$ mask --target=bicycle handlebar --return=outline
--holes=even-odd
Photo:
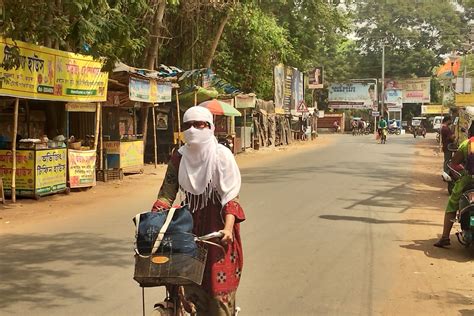
[[[225,235],[221,232],[213,232],[200,237],[197,237],[198,240],[206,241],[212,239],[217,238],[221,238]]]

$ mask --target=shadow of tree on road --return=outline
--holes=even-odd
[[[441,292],[437,292],[440,294],[424,293],[420,292],[416,293],[416,297],[420,300],[426,300],[431,301],[434,299],[438,300],[442,300],[444,304],[458,305],[456,306],[463,305],[473,305],[474,300],[469,294],[470,291],[466,291],[467,295],[459,293],[452,291],[445,291]],[[466,313],[460,315],[472,315],[473,310],[464,310]],[[467,312],[472,312],[470,314]]]
[[[0,310],[18,302],[27,302],[36,304],[42,308],[50,308],[58,306],[58,301],[70,304],[71,300],[80,301],[87,300],[91,301],[96,299],[85,294],[85,289],[75,285],[68,279],[76,274],[77,269],[88,266],[117,267],[129,266],[131,263],[132,243],[128,240],[108,238],[96,234],[78,233],[62,233],[60,234],[33,234],[29,235],[9,234],[0,237],[0,281]]]
[[[328,220],[343,221],[355,221],[372,224],[394,224],[417,225],[438,226],[442,226],[442,225],[423,220],[384,220],[367,217],[348,216],[334,215],[320,215],[319,218]]]
[[[444,259],[457,262],[464,263],[469,262],[474,259],[474,251],[471,249],[467,249],[458,244],[455,236],[452,236],[451,241],[451,247],[443,249],[434,247],[433,244],[437,242],[439,238],[433,238],[425,240],[413,240],[413,242],[409,244],[404,245],[400,245],[401,248],[412,250],[422,251],[427,257],[439,259]]]

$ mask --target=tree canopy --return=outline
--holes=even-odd
[[[396,77],[430,76],[445,54],[462,50],[463,44],[469,40],[469,24],[472,20],[474,0],[443,1],[379,0],[342,1],[314,0],[76,0],[4,0],[5,17],[0,29],[2,36],[69,51],[107,58],[109,66],[120,60],[137,67],[153,67],[161,63],[191,69],[211,66],[219,75],[244,91],[257,93],[266,98],[272,97],[272,71],[274,65],[281,62],[304,71],[314,66],[324,66],[326,81],[332,82],[358,78],[380,77],[381,68],[381,49],[385,45],[386,75]]]

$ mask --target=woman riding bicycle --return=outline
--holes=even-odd
[[[245,215],[238,201],[238,196],[241,184],[240,172],[234,157],[230,150],[217,142],[214,132],[213,116],[209,110],[203,107],[195,106],[185,112],[183,120],[183,127],[186,144],[174,153],[170,160],[164,180],[153,208],[156,211],[170,208],[178,193],[182,192],[185,196],[185,201],[192,211],[194,224],[193,233],[199,236],[218,231],[224,233],[221,242],[225,248],[225,254],[218,247],[209,247],[206,265],[201,286],[185,286],[185,297],[196,305],[198,315],[235,315],[235,297],[243,266],[243,257],[239,223],[245,220]]]

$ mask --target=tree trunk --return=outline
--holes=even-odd
[[[43,43],[45,47],[52,48],[53,46],[53,40],[51,35],[53,27],[53,23],[55,8],[55,4],[51,2],[48,1],[48,11],[46,14],[46,24],[49,30],[50,34],[48,34],[44,40],[44,43]]]
[[[161,29],[163,25],[163,20],[166,4],[166,0],[158,0],[158,6],[155,12],[153,21],[153,25],[150,34],[149,46],[147,51],[146,58],[146,62],[145,67],[152,70],[155,69],[155,62],[157,58],[160,44],[159,38],[161,33]]]
[[[206,68],[210,68],[219,42],[224,30],[224,28],[229,18],[229,12],[227,12],[221,21],[219,27],[212,44],[209,55],[208,59],[205,66]]]
[[[55,0],[55,4],[58,16],[61,16],[62,14],[62,0]],[[54,42],[54,48],[58,50],[60,49],[60,40],[58,37]]]

